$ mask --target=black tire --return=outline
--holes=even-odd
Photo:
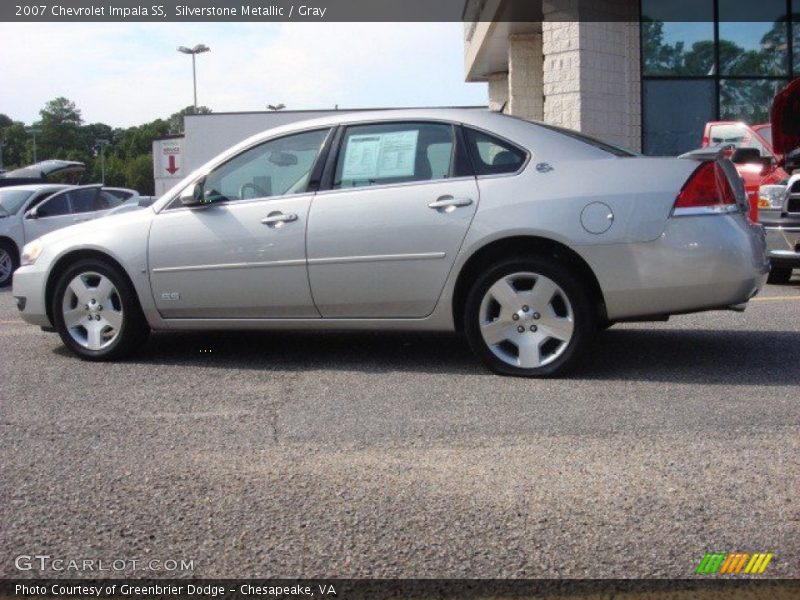
[[[541,256],[532,256],[506,260],[496,263],[474,282],[468,294],[464,312],[464,330],[473,351],[496,374],[527,377],[549,377],[563,374],[575,366],[597,332],[598,325],[594,310],[586,287],[567,266],[549,257]],[[503,278],[516,273],[531,273],[545,276],[561,288],[572,308],[573,331],[569,341],[550,362],[534,368],[524,368],[510,364],[497,356],[485,341],[481,332],[481,307],[484,297],[492,286]],[[528,328],[527,315],[516,323],[525,323]]]
[[[84,259],[73,264],[61,274],[56,284],[51,306],[54,324],[65,346],[82,359],[92,361],[111,361],[121,359],[131,355],[145,342],[149,334],[149,326],[144,316],[135,291],[130,283],[117,267],[101,259]],[[95,273],[107,277],[113,284],[117,291],[116,297],[121,305],[122,323],[117,335],[111,343],[99,350],[93,350],[83,346],[76,341],[69,332],[65,324],[62,308],[67,288],[73,279],[84,273]]]
[[[13,277],[13,271],[19,267],[19,257],[17,251],[17,249],[13,243],[2,239],[0,242],[0,259],[5,259],[6,255],[11,263],[11,272],[6,275],[0,274],[0,288],[5,287],[11,284]]]
[[[792,276],[792,269],[784,267],[773,267],[770,271],[767,281],[770,284],[788,284]]]

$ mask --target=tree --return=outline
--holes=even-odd
[[[0,131],[0,136],[3,142],[3,164],[5,169],[10,169],[26,165],[31,162],[32,154],[32,146],[29,137],[22,122],[14,122]]]
[[[169,132],[171,134],[179,134],[185,132],[184,123],[184,116],[196,114],[211,114],[213,110],[205,106],[199,106],[196,110],[194,106],[188,106],[171,115],[168,120]]]
[[[69,151],[87,159],[91,156],[91,147],[87,146],[81,132],[82,119],[80,110],[76,107],[75,103],[62,96],[48,102],[40,112],[41,122],[34,124],[43,131],[37,139],[38,155],[39,159],[66,158]]]

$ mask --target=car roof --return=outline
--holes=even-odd
[[[29,191],[33,192],[40,191],[59,191],[75,186],[64,184],[41,183],[39,184],[25,184],[3,187],[5,188],[0,188],[4,191],[6,190]]]

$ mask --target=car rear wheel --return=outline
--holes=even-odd
[[[13,248],[8,242],[2,241],[0,244],[0,287],[5,287],[11,283],[14,270],[19,266],[16,257],[16,253]]]
[[[80,358],[97,361],[118,359],[129,355],[143,343],[149,333],[149,329],[132,286],[116,267],[101,260],[90,259],[78,262],[65,271],[58,281],[53,299],[52,310],[56,329],[65,345]]]
[[[467,298],[464,328],[472,349],[490,369],[500,374],[533,377],[544,377],[559,374],[574,366],[597,329],[591,303],[584,287],[563,264],[546,257],[532,257],[524,259],[515,259],[497,264],[475,282]]]
[[[789,282],[791,278],[792,274],[792,268],[775,267],[770,270],[768,278],[768,283],[773,284],[785,284]]]

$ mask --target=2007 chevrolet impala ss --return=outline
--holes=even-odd
[[[285,328],[463,330],[476,354],[494,371],[509,375],[546,376],[575,364],[597,330],[616,321],[658,319],[673,314],[714,309],[740,309],[763,286],[769,269],[762,228],[748,221],[746,193],[734,167],[725,159],[646,158],[573,132],[483,111],[463,110],[412,110],[343,115],[272,129],[247,140],[208,163],[146,209],[60,230],[27,244],[12,287],[22,317],[30,323],[57,330],[66,346],[83,359],[104,360],[122,358],[141,344],[150,330],[267,329]]]

